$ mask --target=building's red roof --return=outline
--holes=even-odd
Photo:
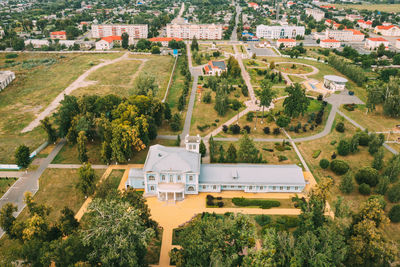
[[[292,39],[287,39],[281,38],[283,39],[279,39],[276,41],[281,42],[296,42],[296,40]]]
[[[373,41],[388,42],[387,40],[381,37],[376,37],[378,38],[368,38],[368,40]]]
[[[330,19],[326,19],[326,22],[332,24],[334,22]]]
[[[181,41],[184,40],[180,38],[168,37],[152,37],[154,38],[150,38],[149,41],[154,42],[168,42],[173,40],[177,41]]]
[[[366,21],[365,23],[369,25],[372,25],[372,21]]]
[[[388,30],[394,27],[398,27],[397,26],[391,25],[386,26],[380,25],[376,27],[378,28],[376,29],[384,30]]]
[[[366,22],[362,19],[361,19],[356,22],[360,23],[364,23]]]
[[[328,43],[339,43],[339,41],[334,39],[324,39],[326,40],[321,40],[321,42]]]
[[[122,40],[121,36],[106,36],[108,37],[103,37],[102,40],[104,40],[108,42],[109,43],[113,42],[114,41],[120,41]]]
[[[256,3],[252,2],[251,1],[248,5],[257,7],[259,5]]]
[[[209,68],[207,64],[204,68],[206,72],[209,72]]]
[[[352,29],[343,29],[346,31],[352,31],[353,33],[353,35],[365,35],[363,33],[358,30]]]
[[[322,7],[320,8],[331,9],[335,9],[335,6],[333,5],[323,5],[319,7]]]
[[[52,32],[49,34],[54,35],[66,35],[66,32],[64,31],[54,31],[56,32]]]

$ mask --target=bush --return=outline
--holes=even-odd
[[[335,145],[337,142],[338,141],[334,140],[330,142],[331,145]]]
[[[214,200],[214,196],[208,194],[207,197],[206,195],[207,200]]]
[[[371,191],[371,189],[369,185],[364,183],[360,185],[359,188],[359,192],[363,195],[370,195]]]
[[[222,129],[225,134],[228,130],[228,127],[225,125],[224,126],[223,124]]]
[[[396,205],[394,205],[390,210],[388,216],[391,221],[395,223],[400,222],[400,205],[398,204]]]
[[[252,199],[242,198],[244,197],[239,198],[235,197],[236,198],[232,198],[232,203],[237,206],[258,206],[262,208],[263,209],[268,209],[274,207],[278,207],[280,206],[280,202],[275,200],[268,200],[256,199]]]
[[[337,123],[335,128],[336,130],[337,131],[343,133],[345,130],[344,123],[342,122],[338,122],[340,123]]]
[[[280,129],[278,128],[274,128],[273,133],[275,135],[279,135],[280,133]]]
[[[263,130],[265,134],[270,134],[270,128],[268,127],[264,127]]]
[[[229,130],[233,133],[231,134],[238,134],[240,133],[241,127],[237,124],[233,124],[229,126]]]
[[[340,140],[338,145],[337,150],[339,155],[344,156],[348,155],[350,152],[350,143],[346,140]]]
[[[250,126],[247,125],[242,128],[249,134],[251,129]]]
[[[349,169],[350,168],[346,161],[341,160],[333,159],[330,164],[330,168],[335,174],[342,175],[346,173]]]
[[[279,116],[276,122],[276,124],[280,127],[284,128],[284,127],[288,126],[291,121],[290,117],[289,117],[282,115],[280,116]]]
[[[246,115],[246,120],[250,122],[252,122],[255,115],[254,116],[254,112],[248,112]]]
[[[390,202],[395,203],[399,202],[400,200],[400,183],[398,183],[394,185],[388,190],[388,195],[387,195]]]
[[[18,54],[12,53],[10,54],[6,54],[5,58],[8,59],[17,58],[18,56]]]
[[[362,146],[368,146],[369,142],[369,138],[370,140],[368,133],[366,132],[363,132],[359,133],[359,145]]]
[[[263,215],[257,215],[255,216],[255,220],[259,225],[263,227],[264,226],[270,224],[272,220],[270,216],[262,214]]]
[[[348,172],[341,180],[339,187],[340,191],[346,194],[350,194],[354,189],[354,185],[353,176],[351,172]]]
[[[207,199],[207,202],[206,202],[208,206],[215,206],[215,204],[213,200]]]
[[[312,157],[314,158],[318,158],[319,154],[320,156],[321,150],[316,150],[315,152],[314,150]]]
[[[224,204],[221,200],[220,202],[217,202],[217,206],[220,208],[221,208],[225,205]]]
[[[385,209],[387,205],[387,201],[386,203],[384,196],[380,195],[373,195],[369,197],[367,201],[368,201],[368,202],[372,200],[377,199],[379,203],[381,206],[382,210],[386,210]]]
[[[379,179],[379,174],[377,170],[371,167],[363,167],[356,173],[355,178],[358,184],[362,184],[365,183],[371,186],[371,187],[375,187],[378,183]]]
[[[330,163],[329,160],[325,159],[321,159],[319,163],[319,165],[322,169],[326,169],[328,168]]]
[[[333,152],[332,156],[331,154],[331,159],[336,159],[337,156],[335,152]]]
[[[279,162],[280,162],[284,161],[288,159],[287,157],[283,155],[279,155],[278,158]]]

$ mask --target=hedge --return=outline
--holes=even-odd
[[[312,157],[315,158],[316,158],[320,155],[321,151],[322,150],[316,150],[315,152],[314,150]]]
[[[268,209],[274,207],[278,207],[280,206],[280,202],[275,200],[271,200],[253,199],[249,199],[241,197],[242,198],[233,198],[231,202],[237,206],[258,206],[263,209]]]

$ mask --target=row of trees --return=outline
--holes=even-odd
[[[350,64],[347,62],[335,56],[330,56],[328,60],[328,63],[333,67],[348,77],[355,82],[358,86],[362,86],[365,81],[366,83],[367,79],[367,78],[364,71],[360,67]]]
[[[400,78],[391,77],[388,83],[381,82],[377,82],[370,84],[367,88],[367,107],[369,111],[374,111],[377,105],[382,105],[384,114],[391,117],[400,117]]]

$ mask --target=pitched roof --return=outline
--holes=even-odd
[[[384,30],[388,30],[394,27],[397,27],[398,29],[398,26],[392,25],[385,26],[383,25],[379,25],[375,27],[377,27],[377,29]]]
[[[349,31],[353,32],[353,35],[364,35],[361,31],[353,29],[344,29],[345,31]]]
[[[164,41],[168,42],[173,40],[177,41],[181,41],[184,39],[172,37],[152,37],[154,38],[150,38],[149,41],[154,42],[164,42]]]
[[[279,39],[276,41],[281,42],[295,42],[297,41],[293,39],[289,39],[281,38],[283,39]]]
[[[340,41],[333,39],[324,39],[326,40],[321,40],[321,42],[328,43],[339,43]]]
[[[189,151],[184,148],[176,147],[168,147],[160,145],[154,145],[149,148],[149,150],[143,170],[146,172],[150,171],[161,172],[166,171],[189,172],[200,172],[200,160],[201,156],[200,153],[193,152]]]
[[[305,186],[304,176],[301,168],[296,165],[277,165],[255,164],[202,164],[199,179],[199,183],[224,184],[255,184],[260,185],[264,184],[287,185],[294,185]]]
[[[107,41],[109,43],[113,42],[114,41],[120,41],[122,40],[121,36],[106,36],[108,37],[103,37],[102,40]]]
[[[225,62],[223,61],[211,61],[211,64],[213,68],[218,68],[222,70],[225,70],[226,68]]]
[[[56,32],[52,32],[49,34],[54,35],[66,35],[66,32],[64,31],[54,31]]]
[[[387,42],[389,41],[381,37],[376,37],[378,38],[368,38],[368,40],[373,41]]]

